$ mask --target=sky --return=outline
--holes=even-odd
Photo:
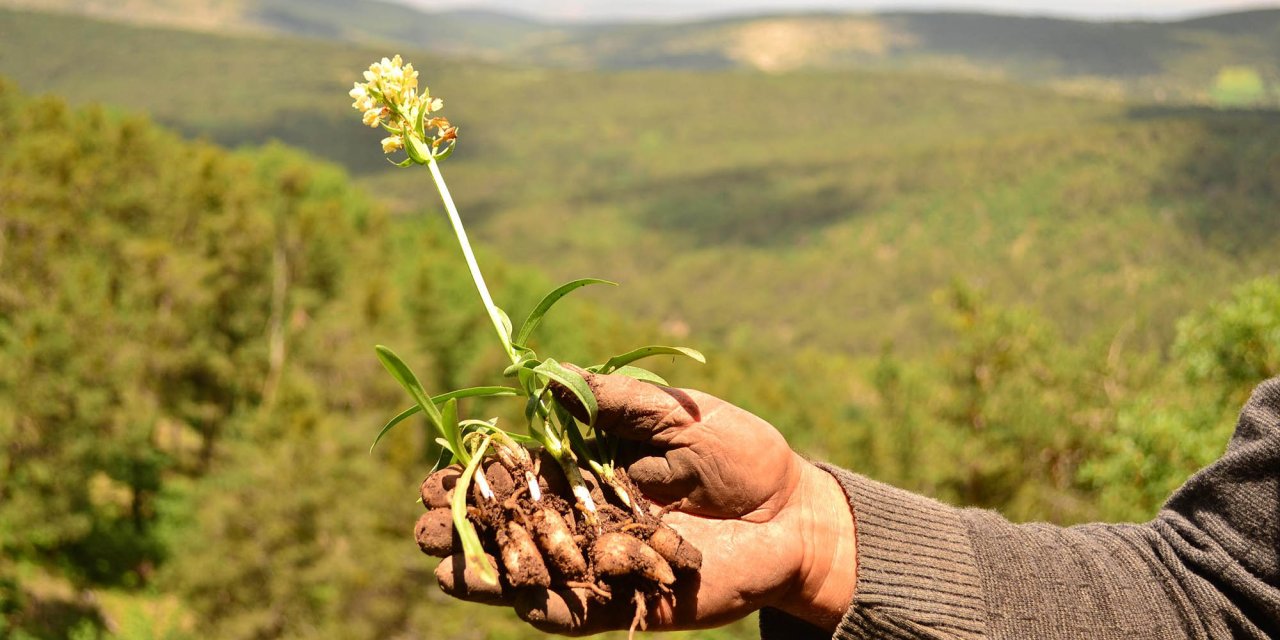
[[[1076,0],[1065,2],[1061,0],[657,0],[645,1],[623,0],[395,0],[429,10],[484,8],[559,20],[651,19],[668,20],[731,14],[819,9],[857,11],[892,10],[976,10],[1023,15],[1049,15],[1099,20],[1132,18],[1145,19],[1173,19],[1207,13],[1261,7],[1280,7],[1280,0],[1130,0],[1126,1]]]

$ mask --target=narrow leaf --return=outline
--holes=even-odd
[[[446,440],[450,442],[450,447],[458,458],[464,463],[470,463],[470,458],[462,442],[458,414],[456,398],[451,398],[444,403],[441,412],[441,429]]]
[[[597,448],[594,452],[590,449],[578,427],[577,423],[568,410],[556,403],[555,412],[569,441],[571,446],[580,459],[589,463],[598,462],[603,453],[599,448],[599,440],[596,441]]]
[[[451,513],[455,529],[459,535],[467,565],[474,564],[481,579],[491,585],[496,585],[498,577],[494,568],[488,562],[474,525],[466,517],[466,501],[472,479],[490,443],[492,436],[486,436],[458,479],[451,504]]]
[[[370,448],[370,454],[372,454],[374,448],[384,435],[388,433],[391,429],[404,420],[421,411],[421,409],[418,405],[414,405],[398,414],[385,424],[385,425],[377,435]]]
[[[430,401],[436,405],[440,405],[451,399],[458,399],[474,397],[519,396],[519,390],[511,387],[493,386],[467,388],[433,396]],[[421,407],[416,404],[403,411],[388,422],[379,433],[370,449],[370,453],[378,442],[396,425],[421,411]]]
[[[431,399],[433,404],[440,405],[451,399],[460,399],[476,397],[516,396],[521,395],[519,389],[501,386],[482,386],[462,389],[434,396]]]
[[[509,432],[505,432],[507,436],[516,443],[525,446],[536,446],[541,443],[535,438],[521,434]]]
[[[588,425],[594,425],[598,409],[596,400],[585,380],[580,374],[566,368],[555,360],[548,358],[532,371],[557,382],[569,390],[574,395],[588,412]]]
[[[518,375],[521,369],[528,369],[536,366],[541,363],[534,359],[524,359],[505,368],[503,372],[503,377],[510,377]]]
[[[446,448],[442,447],[439,455],[436,461],[431,468],[427,475],[433,474],[451,463],[454,457],[451,451]]]
[[[427,395],[414,373],[393,351],[382,345],[377,345],[375,349],[377,356],[384,366],[402,386],[407,390],[435,428],[440,432],[441,426],[441,416],[439,411]]]
[[[676,355],[685,356],[705,365],[705,357],[699,351],[689,348],[655,345],[643,347],[611,358],[600,368],[602,373],[610,373],[620,367],[644,358],[660,355]]]
[[[514,341],[517,344],[522,345],[526,344],[528,340],[547,312],[558,300],[574,290],[592,284],[606,284],[612,286],[616,286],[615,282],[591,278],[585,278],[572,281],[558,287],[543,298],[529,315],[522,325],[519,332]]]
[[[509,316],[504,310],[495,306],[495,309],[503,326],[508,339],[513,335],[513,327]]]
[[[495,428],[497,418],[493,418],[489,420],[469,419],[460,421],[460,425],[464,430],[468,427],[482,427]]]
[[[624,365],[616,369],[611,373],[622,375],[646,382],[666,386],[671,386],[666,380],[657,374],[643,368],[629,365]]]

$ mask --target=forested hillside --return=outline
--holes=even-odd
[[[1173,21],[1105,22],[1044,17],[952,12],[899,12],[853,13],[800,11],[676,22],[554,22],[484,11],[425,11],[400,3],[378,0],[0,0],[0,6],[51,10],[135,24],[164,26],[220,33],[250,33],[315,37],[338,42],[376,44],[518,64],[597,69],[748,69],[775,72],[827,69],[916,69],[969,78],[1006,78],[1083,94],[1177,104],[1280,106],[1280,9],[1262,8]]]
[[[828,72],[777,76],[656,71],[612,73],[519,69],[421,56],[416,58],[468,140],[446,170],[476,233],[519,263],[534,263],[562,280],[590,273],[625,283],[628,295],[615,303],[629,313],[718,338],[835,347],[850,353],[875,353],[885,341],[912,352],[943,334],[930,295],[957,279],[978,284],[998,304],[1024,304],[1054,320],[1072,340],[1111,336],[1132,323],[1136,342],[1150,348],[1172,336],[1173,320],[1241,279],[1274,269],[1266,248],[1280,231],[1273,213],[1280,120],[1274,112],[1225,112],[1133,106],[1063,97],[1045,90],[902,73]],[[406,209],[436,206],[421,177],[392,169],[351,118],[343,93],[354,72],[385,51],[327,45],[323,42],[243,39],[105,25],[76,19],[7,13],[15,37],[0,41],[0,69],[28,88],[145,111],[181,131],[233,145],[280,139],[345,164],[367,186]],[[27,54],[55,36],[75,44],[34,57]],[[166,78],[159,91],[143,78]],[[567,232],[538,233],[548,223]],[[676,285],[689,295],[666,295]]]
[[[775,423],[799,451],[953,503],[994,508],[1017,520],[1145,520],[1187,475],[1222,452],[1238,408],[1257,381],[1280,373],[1280,275],[1271,249],[1280,235],[1280,117],[1275,112],[1172,109],[1069,97],[1041,88],[903,72],[605,72],[525,68],[407,53],[461,130],[461,147],[444,166],[498,301],[519,318],[558,280],[594,275],[622,282],[562,303],[547,320],[538,352],[580,364],[645,343],[679,341],[707,352],[707,366],[657,362],[671,381],[720,395]],[[403,428],[368,453],[377,428],[408,403],[374,358],[373,344],[391,344],[434,391],[497,382],[504,363],[424,175],[390,168],[344,95],[362,67],[389,51],[306,40],[216,36],[0,10],[0,109],[0,638],[540,638],[511,614],[445,599],[412,540],[418,484],[429,465],[421,432]],[[466,403],[464,413],[520,425],[520,408],[498,399]],[[679,638],[752,637],[751,621]]]

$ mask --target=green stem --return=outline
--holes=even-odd
[[[512,346],[511,339],[503,322],[500,313],[489,292],[471,247],[460,217],[436,160],[429,156],[428,165],[444,205],[474,282],[505,352],[515,364],[519,359]]]

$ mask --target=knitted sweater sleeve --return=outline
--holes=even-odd
[[[832,467],[824,467],[839,480],[855,513],[859,562],[856,594],[833,638],[840,640],[872,638],[1168,640],[1182,638],[1280,638],[1280,381],[1277,377],[1258,387],[1242,412],[1234,435],[1223,457],[1199,472],[1174,494],[1153,521],[1139,525],[1094,524],[1065,528],[1042,524],[1014,525],[990,511],[953,508]],[[775,610],[761,611],[761,636],[766,639],[833,637]]]

